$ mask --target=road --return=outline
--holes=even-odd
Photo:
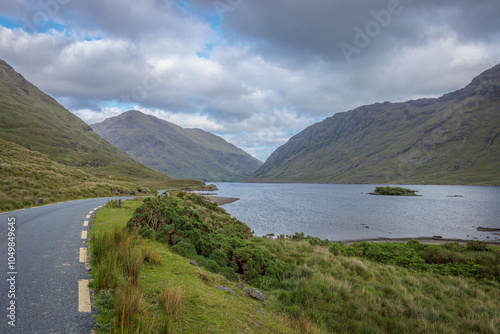
[[[85,263],[80,262],[80,248],[86,249],[85,231],[89,230],[91,223],[84,227],[86,221],[90,222],[95,212],[100,206],[105,205],[110,198],[100,198],[66,202],[0,214],[0,277],[4,278],[0,280],[0,333],[20,333],[24,334],[39,333],[43,334],[54,333],[90,333],[93,326],[92,313],[85,302],[89,295],[85,288],[89,275],[86,270]],[[81,291],[79,296],[79,284]]]

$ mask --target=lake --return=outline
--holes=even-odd
[[[472,186],[401,185],[403,187],[418,190],[419,197],[399,197],[367,195],[378,185],[314,184],[266,184],[244,183],[225,183],[215,182],[219,190],[213,193],[222,197],[237,197],[241,200],[222,206],[226,211],[251,227],[256,234],[261,236],[271,233],[278,235],[299,232],[324,239],[344,241],[377,238],[396,238],[441,236],[445,238],[474,239],[500,242],[500,236],[489,232],[478,232],[477,227],[500,228],[500,187]],[[463,197],[449,197],[457,195]]]

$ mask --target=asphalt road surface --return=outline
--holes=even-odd
[[[0,333],[20,333],[24,334],[39,333],[43,334],[54,333],[90,333],[93,326],[93,314],[85,303],[89,295],[85,290],[79,296],[79,288],[86,287],[85,280],[90,279],[84,263],[80,262],[81,258],[80,253],[85,251],[87,246],[85,232],[89,230],[91,219],[99,207],[106,204],[109,198],[101,198],[66,202],[0,214],[0,287]]]

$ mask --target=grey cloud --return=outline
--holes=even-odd
[[[367,23],[375,20],[372,11],[378,12],[388,9],[388,4],[396,0],[360,0],[356,1],[292,0],[258,1],[242,0],[240,5],[232,11],[224,13],[222,28],[240,41],[243,36],[254,43],[259,52],[276,61],[297,62],[318,57],[330,62],[344,62],[344,56],[339,47],[342,42],[354,44],[355,26],[364,30]],[[483,1],[439,1],[423,0],[419,1],[401,0],[398,9],[398,14],[391,15],[390,23],[384,27],[365,52],[360,54],[360,58],[372,58],[375,53],[386,53],[409,44],[423,44],[428,42],[421,31],[433,25],[446,25],[458,32],[461,38],[490,41],[498,37],[500,10],[500,2],[495,0]]]
[[[52,7],[54,21],[67,26],[66,30],[40,34],[27,34],[15,29],[0,28],[0,56],[43,90],[57,97],[64,105],[90,120],[100,119],[99,113],[113,115],[120,110],[101,107],[111,100],[153,110],[162,110],[177,119],[189,118],[189,123],[206,125],[263,157],[264,153],[284,142],[286,138],[312,123],[335,113],[373,102],[398,101],[425,96],[435,96],[462,87],[482,71],[498,63],[500,56],[500,2],[488,0],[458,0],[452,1],[402,0],[387,24],[378,23],[380,31],[348,62],[339,46],[343,42],[355,45],[355,27],[365,30],[366,25],[377,20],[371,11],[387,10],[389,4],[398,0],[275,0],[271,1],[257,0],[221,1],[233,4],[233,9],[224,13],[219,25],[216,11],[211,0],[187,0],[181,3],[173,0],[84,0],[0,1],[0,12],[21,22],[40,11],[50,12],[43,3],[60,3],[59,7]]]

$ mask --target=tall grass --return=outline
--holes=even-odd
[[[500,325],[500,315],[497,310],[500,306],[500,284],[496,281],[465,277],[447,276],[430,272],[420,272],[400,267],[393,264],[379,264],[366,259],[332,255],[327,247],[311,246],[305,242],[281,241],[259,238],[252,241],[257,244],[265,247],[279,259],[294,268],[280,284],[268,292],[276,297],[276,307],[294,318],[299,332],[305,332],[310,330],[305,319],[320,326],[322,331],[349,333],[497,333]]]
[[[110,291],[114,294],[114,316],[113,325],[111,329],[112,333],[122,333],[126,332],[131,328],[141,328],[140,333],[144,330],[141,324],[137,323],[137,314],[141,312],[142,296],[139,286],[139,278],[145,257],[149,262],[158,264],[162,261],[160,255],[151,248],[141,244],[136,235],[130,235],[126,230],[116,229],[112,232],[94,232],[91,229],[91,262],[95,268],[92,272],[93,280],[92,285],[96,292],[101,290]]]
[[[156,265],[160,265],[161,263],[161,256],[157,250],[154,247],[146,245],[141,248],[142,256],[145,262],[152,263],[150,264]]]
[[[127,281],[131,283],[136,285],[138,284],[139,276],[142,267],[143,259],[142,255],[140,251],[135,249],[127,249],[127,255],[123,258],[123,262],[122,266],[124,274],[127,279]]]
[[[183,304],[184,298],[183,294],[183,290],[179,287],[167,287],[162,292],[159,297],[160,303],[168,317],[171,316],[176,320],[177,320]]]
[[[115,331],[118,329],[123,328],[131,324],[136,318],[139,313],[141,308],[142,298],[143,298],[139,287],[135,283],[128,279],[124,284],[119,287],[118,288],[115,294],[115,299],[114,304],[116,315],[115,327]]]

